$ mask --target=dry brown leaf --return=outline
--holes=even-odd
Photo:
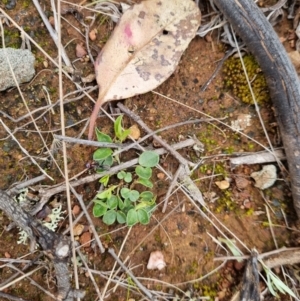
[[[127,98],[139,94],[145,93],[154,89],[167,79],[174,71],[181,57],[183,52],[194,37],[200,24],[201,14],[195,2],[188,0],[167,0],[161,1],[153,0],[149,0],[135,5],[126,11],[123,15],[110,38],[98,56],[95,65],[96,78],[99,88],[99,96],[90,120],[89,135],[90,140],[93,135],[95,122],[101,105],[107,101]]]

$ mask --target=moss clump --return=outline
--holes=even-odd
[[[203,285],[201,289],[202,289],[202,292],[203,296],[210,297],[210,300],[214,300],[217,295],[217,293],[218,289],[216,285],[209,286],[207,285]]]
[[[217,205],[215,209],[216,214],[217,213],[226,212],[236,212],[236,211],[238,208],[237,204],[236,204],[232,198],[232,192],[228,190],[224,190],[226,191],[222,191],[222,194],[217,201]]]
[[[209,172],[210,175],[213,172],[214,175],[218,175],[220,176],[215,179],[217,180],[221,180],[225,179],[223,178],[228,176],[228,174],[225,163],[223,162],[218,162],[220,163],[210,164],[204,164],[199,167],[199,172],[203,174],[207,174]]]
[[[231,57],[225,62],[223,67],[224,81],[224,88],[231,90],[233,94],[244,102],[249,104],[253,104],[253,100],[251,94],[243,68],[240,58]],[[265,77],[262,72],[258,64],[255,59],[252,55],[246,55],[241,59],[243,59],[249,79],[252,88],[256,99],[258,104],[269,101],[270,97],[267,83]]]
[[[28,8],[30,6],[31,2],[30,0],[23,0],[22,4],[23,6],[23,8]]]
[[[15,29],[9,28],[11,29],[6,29],[4,30],[4,34],[5,46],[13,48],[18,49],[20,48],[21,44],[20,32],[16,29]],[[3,48],[3,43],[4,42],[0,41],[0,48]]]

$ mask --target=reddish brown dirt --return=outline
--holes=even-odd
[[[275,249],[266,213],[266,207],[270,212],[278,247],[298,246],[297,233],[286,229],[281,208],[285,213],[290,224],[295,220],[289,189],[284,180],[287,176],[278,169],[278,179],[274,186],[262,192],[256,188],[249,174],[262,168],[257,165],[241,166],[231,170],[228,158],[235,153],[260,151],[262,147],[256,142],[267,146],[267,142],[253,106],[245,104],[224,90],[222,73],[218,74],[204,93],[200,93],[200,88],[210,77],[224,53],[225,47],[217,42],[217,36],[213,35],[210,43],[196,36],[184,54],[174,74],[155,91],[169,98],[151,92],[125,100],[125,105],[136,113],[153,130],[191,119],[199,119],[209,115],[224,122],[206,122],[178,127],[159,134],[170,144],[190,136],[196,136],[204,145],[204,151],[199,155],[192,149],[185,149],[179,152],[190,161],[203,163],[191,175],[204,195],[214,193],[216,200],[213,202],[206,198],[209,208],[227,229],[217,225],[232,239],[232,232],[250,249],[255,248],[261,253]],[[230,261],[223,267],[209,276],[204,277],[223,263],[213,258],[227,255],[211,238],[221,236],[214,225],[204,219],[183,193],[177,191],[170,199],[166,214],[161,213],[162,203],[170,182],[165,179],[157,179],[157,170],[153,178],[158,207],[147,226],[137,225],[131,229],[115,225],[107,227],[99,218],[92,218],[105,247],[113,247],[118,254],[124,239],[128,236],[120,257],[123,261],[129,256],[127,264],[142,281],[147,288],[159,291],[170,292],[169,282],[184,291],[193,290],[200,296],[219,297],[219,300],[228,300],[240,285],[243,269],[239,269],[236,262]],[[17,182],[40,175],[39,171],[1,127],[0,165],[2,177],[0,188],[7,189]],[[58,75],[53,65],[35,48],[37,77],[31,82],[22,86],[22,92],[31,111],[48,103],[41,87],[47,86],[53,103],[58,99]],[[62,177],[55,165],[44,160],[48,156],[41,140],[32,124],[24,127],[29,118],[14,123],[7,118],[2,118],[11,131],[23,127],[15,134],[22,145],[54,179],[54,182],[44,180],[43,185],[52,185],[62,182]],[[26,25],[31,19],[36,40],[54,59],[57,54],[55,46],[40,20],[32,4],[26,9],[26,17],[22,15],[23,4],[19,2],[14,10],[9,12],[10,16],[19,17],[18,25]],[[7,233],[4,229],[9,222],[2,212],[0,218],[0,259],[7,251],[13,259],[27,254],[29,247],[16,244],[17,230]],[[90,161],[95,148],[79,145],[68,145],[68,158],[69,178],[77,175],[84,170],[86,162]],[[94,105],[86,97],[65,105],[65,121],[68,126],[88,118]],[[83,29],[73,15],[65,15],[69,23],[63,22],[62,39],[70,59],[74,61],[76,43],[85,39],[70,25]],[[1,110],[16,119],[27,112],[15,88],[0,93]],[[60,123],[59,107],[55,107],[55,116],[50,111],[36,122],[48,146],[52,143],[52,133],[59,133]],[[27,280],[23,280],[4,291],[29,300],[51,300]],[[101,271],[110,271],[115,261],[107,254],[95,253],[92,247],[82,249],[91,268]],[[261,114],[273,145],[281,146],[271,103],[264,103],[261,107]],[[91,42],[92,52],[95,56],[111,33],[113,26],[109,19],[104,20],[100,18],[94,24],[98,30],[97,41]],[[46,267],[31,277],[54,294],[55,290],[52,265],[46,261]],[[161,271],[147,271],[146,264],[152,250],[162,250],[168,267]],[[241,114],[251,114],[251,125],[244,131],[251,139],[234,132],[228,126]],[[79,283],[87,293],[85,300],[95,300],[96,293],[84,270],[80,268]],[[94,197],[100,185],[96,182],[77,187],[77,192],[81,194],[86,204]],[[126,289],[119,287],[105,300],[139,300],[139,296],[132,294]],[[170,173],[175,173],[179,163],[169,155],[161,157],[161,163]],[[104,133],[113,134],[113,127],[108,118],[103,116],[97,119],[97,125]],[[92,62],[76,61],[75,66],[86,76],[94,72]],[[67,135],[73,137],[78,136],[84,126],[84,122],[65,130]],[[0,269],[0,283],[15,272],[8,267]],[[230,180],[230,188],[221,191],[214,182],[224,180]],[[64,77],[64,94],[74,91],[76,87]],[[63,167],[63,153],[59,150],[55,155],[58,166]],[[100,291],[104,288],[106,280],[99,276],[95,276]],[[289,25],[285,23],[278,26],[280,36],[286,34]],[[243,188],[238,188],[236,183],[239,179],[248,180],[248,184]],[[62,193],[56,196],[66,207],[66,195]],[[131,153],[120,157],[123,162],[135,154]],[[125,117],[125,127],[129,127],[133,122]],[[120,272],[119,276],[128,280],[129,276]],[[237,242],[245,254],[250,253]],[[79,223],[87,225],[87,221],[83,218]],[[62,223],[60,231],[66,227],[66,223]],[[46,4],[47,13],[51,15],[50,9]],[[92,95],[96,100],[97,94],[96,90]],[[47,60],[48,68],[43,67]],[[73,205],[78,204],[74,197]]]

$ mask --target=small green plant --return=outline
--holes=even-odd
[[[111,148],[100,148],[95,151],[93,155],[93,159],[97,164],[97,171],[100,172],[112,166],[113,162],[113,152]],[[130,132],[130,130],[124,130],[122,127],[122,115],[120,115],[116,120],[114,124],[115,139],[115,142],[120,142],[122,143],[128,136]],[[97,129],[96,130],[96,135],[97,139],[99,142],[103,142],[112,143],[113,139],[108,135],[103,133]]]
[[[138,164],[133,172],[129,172],[124,170],[120,171],[117,175],[119,182],[117,185],[109,185],[110,178],[109,174],[103,177],[99,181],[107,188],[96,195],[94,202],[93,213],[94,217],[101,217],[104,223],[108,225],[113,225],[116,221],[120,224],[127,224],[127,226],[132,226],[138,223],[144,224],[148,224],[152,213],[156,206],[155,202],[156,198],[151,191],[147,190],[143,191],[137,191],[136,187],[146,187],[152,189],[153,183],[151,182],[152,170],[159,162],[159,157],[154,151],[145,151],[139,156]],[[97,171],[101,172],[106,166],[110,167],[115,160],[119,161],[119,158],[114,158],[112,149],[108,148],[102,148],[96,150],[93,155],[93,159],[97,162]],[[129,130],[124,130],[121,125],[122,119],[120,115],[115,122],[114,126],[115,136],[115,141],[122,142],[126,139],[129,134]],[[96,135],[99,142],[113,142],[112,138],[96,129]]]

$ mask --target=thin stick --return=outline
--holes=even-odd
[[[22,263],[26,264],[22,266],[22,270],[20,271],[24,272],[30,267],[34,266],[33,265],[42,263],[42,262],[38,260],[44,255],[40,252],[40,253],[37,257],[32,260],[29,260],[21,259],[26,257],[31,254],[33,253],[25,254],[24,256],[20,257],[17,259],[10,259],[2,258],[1,257],[0,262],[9,262],[0,266],[0,269],[4,269],[3,268],[13,264],[16,263]],[[16,273],[3,281],[0,285],[1,286],[6,284],[10,282],[21,274],[21,272],[18,272]]]
[[[240,61],[242,65],[243,69],[251,95],[255,108],[257,115],[260,121],[260,123],[263,129],[264,133],[269,145],[272,152],[274,153],[274,150],[273,145],[271,141],[265,126],[265,124],[261,115],[259,107],[252,87],[250,81],[245,64],[243,59],[237,42],[236,36],[237,35],[233,34],[234,41],[236,45],[238,54],[239,54]],[[278,159],[278,162],[279,166],[283,166],[282,165]],[[232,31],[234,33],[233,28]]]
[[[162,208],[162,213],[164,213],[166,209],[168,204],[168,200],[171,194],[173,189],[177,184],[177,180],[181,173],[182,173],[183,169],[183,168],[182,164],[180,164],[176,172],[173,177],[172,182],[171,182],[166,195],[164,201],[163,210]]]
[[[138,158],[131,160],[126,162],[120,165],[112,167],[110,170],[88,176],[82,179],[70,182],[70,184],[74,187],[91,182],[95,181],[102,177],[106,175],[111,175],[117,173],[122,170],[126,169],[138,164]],[[57,186],[51,188],[47,190],[40,189],[41,196],[43,195],[39,203],[35,206],[31,212],[32,215],[34,215],[41,210],[48,201],[51,196],[60,192],[65,191],[66,185],[62,183]],[[194,139],[186,139],[188,140],[172,145],[175,150],[181,148],[190,146],[194,144]],[[154,150],[157,154],[161,155],[167,152],[165,149],[162,148]]]
[[[97,293],[99,300],[103,301],[100,290],[99,291],[98,284],[96,282],[94,277],[92,273],[87,264],[84,256],[80,250],[81,249],[77,249],[76,252],[79,254],[80,258],[84,265],[88,273],[89,277],[91,280]]]
[[[35,45],[35,47],[41,51],[49,61],[55,65],[58,69],[59,67],[59,66],[57,62],[33,39],[26,33],[22,27],[20,27],[0,6],[0,13],[4,15],[15,27],[29,39],[31,43]],[[78,90],[79,89],[93,102],[95,102],[93,98],[86,92],[85,92],[83,87],[82,87],[78,84],[73,82],[72,77],[68,74],[66,70],[62,69],[61,71],[70,81],[74,83]]]
[[[226,52],[224,56],[219,62],[215,70],[211,76],[210,77],[205,84],[204,83],[200,89],[200,92],[204,92],[214,79],[217,75],[222,67],[225,61],[228,58],[237,50],[235,49],[231,49]]]
[[[188,161],[184,158],[175,150],[161,138],[158,136],[154,134],[153,136],[153,140],[154,139],[159,143],[175,157],[179,162],[185,166],[185,171],[186,171],[188,175],[190,172],[188,169]],[[135,114],[123,105],[124,104],[118,103],[117,105],[121,110],[122,111],[137,123],[144,129],[149,133],[152,132],[150,133],[154,132],[140,119],[140,117]]]
[[[182,169],[179,175],[179,179],[182,181],[183,185],[182,190],[186,190],[191,196],[193,200],[201,204],[202,206],[206,207],[206,205],[201,192],[189,176],[191,173],[188,166],[189,165],[195,166],[195,163],[189,162],[184,158],[173,148],[162,139],[158,136],[154,134],[153,139],[157,141],[175,157],[182,165]],[[118,102],[118,107],[131,118],[137,123],[145,130],[149,133],[153,132],[141,119],[140,117],[135,114],[127,108],[122,104]]]
[[[115,271],[117,263],[115,262],[113,267],[108,278],[108,281],[107,281],[102,294],[103,298],[105,298],[105,295],[109,285],[113,277],[117,276],[119,271]],[[128,231],[127,232],[126,236],[122,243],[122,244],[118,253],[118,258],[120,257],[126,242],[131,232],[132,228],[133,227],[129,227]],[[124,264],[126,263],[127,259],[126,257]],[[116,285],[114,289],[115,291],[116,287]]]
[[[27,103],[21,90],[14,73],[9,59],[7,56],[7,61],[12,75],[19,93],[22,99],[24,105],[29,114],[30,112],[30,111]],[[32,115],[31,113],[30,116],[30,117],[34,126],[38,133],[45,148],[49,151],[49,150],[43,136],[42,135],[39,131],[37,124],[36,124]],[[1,31],[3,40],[4,42],[4,32],[2,23],[0,23]],[[60,172],[61,172],[60,168],[55,160],[55,164]],[[34,160],[29,154],[31,160]],[[53,158],[50,152],[50,156]],[[42,170],[42,171],[44,174],[46,173]],[[4,46],[5,48],[5,44],[3,41]],[[49,178],[51,177],[49,176],[48,176]],[[12,134],[11,135],[14,137]],[[27,150],[26,152],[28,153]],[[51,179],[53,180],[52,177]],[[9,132],[8,130],[7,132]],[[16,139],[15,137],[14,139]]]
[[[22,182],[18,184],[14,184],[14,186],[13,187],[9,189],[9,194],[17,194],[20,190],[29,186],[31,186],[45,179],[47,177],[44,174],[39,176],[38,176],[32,179]]]
[[[55,295],[48,291],[39,284],[34,280],[30,277],[29,276],[25,277],[30,281],[30,283],[37,287],[39,289],[47,295],[53,299],[56,300],[56,299]],[[21,270],[13,265],[11,265],[11,268],[15,270],[19,273],[25,275],[25,273]]]
[[[58,49],[59,55],[60,56],[63,58],[64,62],[67,66],[71,66],[71,63],[65,51],[60,42],[60,29],[59,24],[60,26],[60,21],[56,20],[55,21],[56,26],[58,26],[58,33],[54,31],[54,30],[45,14],[37,0],[33,0],[33,2],[42,19],[52,38]],[[60,11],[58,7],[58,15],[59,17],[60,15]],[[57,15],[54,15],[54,19],[58,19],[57,18]],[[60,18],[60,17],[58,18],[59,20]]]
[[[95,15],[92,20],[91,24],[87,25],[85,25],[85,37],[86,47],[90,60],[93,64],[94,66],[95,62],[94,59],[91,53],[89,42],[89,32],[91,27],[92,27],[95,20]]]
[[[29,157],[33,164],[37,166],[40,171],[48,178],[53,181],[54,181],[54,179],[44,171],[36,161],[27,151],[20,143],[17,139],[11,132],[10,130],[2,120],[0,117],[0,122],[4,128],[13,140],[17,143],[21,150],[25,155]]]
[[[88,221],[93,234],[96,241],[96,243],[97,243],[101,253],[104,253],[105,251],[105,249],[102,244],[99,237],[92,220],[86,208],[82,199],[82,196],[78,194],[74,188],[70,184],[70,190],[71,188],[72,192],[76,197],[79,202],[82,209],[83,210]],[[70,227],[69,228],[70,230]]]
[[[1,290],[3,290],[22,280],[22,279],[26,278],[42,268],[44,266],[40,266],[38,267],[33,270],[28,272],[29,273],[24,273],[19,270],[17,271],[23,274],[19,277],[15,279],[9,283],[5,285],[1,286],[0,287]]]
[[[57,100],[54,104],[48,105],[41,107],[35,109],[30,112],[23,115],[18,118],[14,118],[4,112],[0,110],[0,112],[2,115],[10,120],[15,123],[18,123],[24,119],[25,119],[38,112],[41,111],[46,110],[42,114],[33,120],[37,120],[43,116],[44,116],[47,111],[51,109],[60,104],[60,100]],[[64,99],[69,96],[76,93],[82,92],[89,93],[93,91],[98,87],[94,86],[92,87],[90,86],[88,87],[77,90],[74,91],[64,96]],[[74,101],[82,99],[85,95],[86,94],[82,94],[78,96],[73,98],[64,100],[64,104],[67,104]],[[23,127],[27,126],[30,123],[26,123]]]
[[[231,126],[224,122],[220,119],[217,119],[205,113],[204,112],[189,106],[175,99],[164,95],[155,91],[152,91],[152,93],[160,96],[166,99],[170,100],[175,103],[190,110],[198,113],[201,115],[216,121],[227,128],[228,128],[231,130],[233,130]],[[264,145],[250,136],[240,131],[234,130],[234,132],[235,132],[244,137],[245,137],[251,141],[262,147],[264,149],[272,154],[274,153]]]
[[[229,158],[232,169],[233,168],[239,165],[245,164],[249,165],[250,164],[260,164],[273,162],[277,162],[277,160],[286,160],[286,157],[282,149],[278,149],[274,150],[274,153],[264,151],[246,155],[244,154],[238,157]]]
[[[140,283],[140,282],[133,274],[123,263],[116,255],[114,251],[114,249],[110,248],[109,247],[108,252],[118,263],[124,270],[132,279],[141,291],[143,291],[147,297],[151,300],[153,300],[153,296],[147,288],[146,290],[146,287]]]
[[[0,293],[0,297],[10,300],[15,301],[28,301],[24,299],[19,297],[12,296],[12,295],[1,292]]]
[[[133,143],[122,143],[124,144],[119,143],[115,143],[101,142],[88,140],[75,138],[66,136],[58,135],[55,134],[53,135],[54,139],[55,139],[69,143],[79,144],[92,146],[96,147],[100,147],[117,148],[115,149],[124,148],[130,146],[130,148],[133,148]],[[136,147],[134,147],[138,149],[140,148]]]
[[[73,226],[73,218],[71,212],[72,212],[71,201],[70,188],[69,179],[68,162],[66,143],[62,141],[63,155],[64,171],[63,175],[65,179],[66,190],[67,202],[67,206],[69,214],[70,236],[72,247],[72,255],[73,263],[74,277],[75,285],[76,289],[79,289],[79,285],[78,268],[76,262],[76,255],[74,235]],[[64,50],[61,44],[61,5],[60,0],[57,0],[57,16],[58,14],[57,23],[58,28],[57,43],[58,50],[59,80],[59,98],[61,99],[60,104],[60,113],[61,129],[62,135],[65,135],[65,120],[63,98],[63,87],[62,64],[62,58],[64,55]],[[69,60],[66,64],[70,64]],[[48,24],[48,18],[47,21]]]
[[[118,155],[118,154],[128,150],[136,145],[140,144],[143,141],[151,137],[155,134],[175,128],[181,126],[189,124],[195,124],[203,122],[210,122],[215,120],[216,119],[208,118],[202,118],[200,119],[195,119],[182,122],[181,122],[164,127],[154,131],[152,131],[138,140],[138,141],[133,142],[130,146],[126,147],[125,148],[118,151],[114,152],[114,155]],[[218,120],[223,120],[227,118],[225,117]]]

